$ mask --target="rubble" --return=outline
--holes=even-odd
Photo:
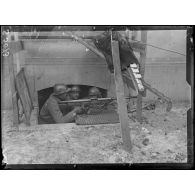
[[[187,125],[187,117],[182,115],[178,112],[171,112],[165,115],[157,115],[149,110],[145,110],[142,115],[151,121],[149,124],[140,124],[129,119],[129,125],[131,132],[131,138],[133,147],[131,154],[123,150],[122,138],[119,123],[115,124],[78,126],[74,124],[41,125],[26,127],[20,127],[21,130],[13,129],[12,124],[12,112],[4,111],[2,115],[2,122],[3,132],[2,136],[3,148],[3,154],[6,158],[7,164],[27,164],[31,163],[38,164],[45,163],[50,164],[57,163],[61,164],[71,163],[75,164],[84,163],[155,163],[164,163],[187,162],[187,128],[182,127]],[[166,115],[170,121],[164,122]],[[155,128],[151,126],[151,122],[154,123]],[[176,128],[180,128],[179,132]]]
[[[143,145],[147,146],[149,143],[149,139],[147,138],[145,138],[142,142]]]
[[[183,161],[186,157],[187,156],[182,153],[177,153],[175,156],[175,160],[181,162],[179,161]]]
[[[142,129],[143,133],[148,134],[152,134],[149,130],[144,127],[142,127]]]
[[[155,153],[151,153],[151,158],[156,158],[158,154],[157,152],[153,152]]]

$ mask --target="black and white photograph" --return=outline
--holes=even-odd
[[[43,25],[38,26],[32,25],[10,26],[1,26],[1,83],[2,149],[3,163],[4,167],[21,166],[46,165],[57,167],[61,165],[67,168],[73,169],[80,166],[86,169],[93,167],[100,169],[106,165],[120,169],[122,165],[128,169],[132,167],[147,166],[158,167],[158,164],[164,167],[168,166],[187,165],[193,162],[192,101],[193,54],[192,26],[113,26],[106,25],[102,26],[94,25],[85,26]]]

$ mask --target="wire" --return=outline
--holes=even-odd
[[[149,46],[162,50],[174,53],[184,56],[186,56],[186,55],[179,52],[167,49],[166,49],[152,45],[147,43],[147,44],[140,41],[134,40],[133,41],[141,43],[145,45]]]
[[[162,50],[174,53],[184,56],[187,56],[185,54],[175,51],[167,49],[162,48],[148,44],[147,45],[161,50]]]

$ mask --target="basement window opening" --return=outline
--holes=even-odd
[[[39,109],[38,124],[49,124],[44,122],[46,121],[41,120],[40,113],[43,107],[47,100],[53,92],[53,87],[49,87],[38,91],[38,105]],[[78,101],[84,99],[90,99],[89,95],[90,89],[94,88],[94,87],[98,89],[99,90],[101,95],[99,96],[102,98],[106,98],[107,96],[107,90],[99,87],[88,85],[76,85],[77,86],[78,86],[80,90],[78,99],[77,99]],[[64,109],[64,105],[59,104],[60,109],[63,115],[65,115],[73,110],[76,105],[77,107],[78,103],[72,103],[70,104],[65,104],[66,108],[67,109]],[[70,89],[75,86],[75,85],[71,84],[70,84],[66,86]],[[69,100],[75,100],[71,98],[71,90],[68,94]],[[51,120],[49,123],[50,124],[56,124],[55,122]],[[66,122],[69,123],[73,123],[76,121],[72,121],[70,122]],[[82,104],[78,104],[80,105],[82,105]]]

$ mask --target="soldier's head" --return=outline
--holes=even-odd
[[[81,91],[79,86],[77,85],[73,85],[75,86],[72,86],[70,93],[70,95],[71,99],[75,100],[79,99],[80,94],[80,90]]]
[[[101,97],[101,93],[99,89],[96,87],[91,87],[89,90],[89,94],[88,94],[90,98],[100,98]]]
[[[61,100],[66,100],[68,96],[68,93],[71,89],[66,86],[67,85],[61,84],[55,84],[54,87],[54,95],[56,96]]]

